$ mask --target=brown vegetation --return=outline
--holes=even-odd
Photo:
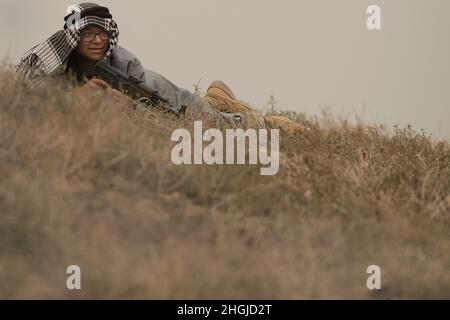
[[[312,129],[303,135],[283,138],[280,172],[274,177],[261,176],[257,166],[174,166],[170,160],[172,130],[178,127],[192,127],[192,120],[179,120],[155,111],[133,112],[119,107],[104,96],[82,96],[69,86],[56,82],[30,92],[13,73],[3,69],[0,78],[0,298],[179,298],[278,299],[319,298],[450,298],[450,148],[447,142],[433,140],[425,134],[398,128],[390,135],[381,127],[351,126],[345,123],[323,126],[318,119],[306,121],[301,115],[290,114],[291,118],[309,124]],[[66,290],[66,267],[73,263],[82,268],[82,291]],[[382,268],[382,291],[369,291],[366,287],[366,268],[373,263]]]

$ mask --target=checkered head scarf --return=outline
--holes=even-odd
[[[78,45],[81,39],[81,31],[89,25],[94,25],[103,29],[109,33],[109,47],[103,59],[109,60],[118,43],[119,37],[119,30],[115,21],[113,20],[108,8],[92,3],[80,3],[82,4],[69,6],[65,20],[64,29],[57,32],[45,41],[29,50],[22,58],[17,68],[18,72],[22,73],[25,79],[31,79],[36,71],[39,70],[49,77],[61,73],[66,69],[68,60],[71,53]]]

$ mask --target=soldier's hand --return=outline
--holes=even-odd
[[[128,108],[133,108],[134,104],[133,103],[133,99],[130,97],[115,89],[112,89],[111,95],[113,99],[117,104],[122,105]]]
[[[80,91],[96,90],[101,89],[106,89],[110,87],[106,82],[100,79],[92,78],[94,79],[91,79],[86,83],[82,86],[80,87]]]
[[[133,99],[119,91],[115,89],[112,89],[108,83],[100,79],[93,78],[86,83],[78,89],[82,92],[97,90],[102,89],[108,90],[110,93],[113,100],[116,104],[123,106],[127,108],[134,108]]]

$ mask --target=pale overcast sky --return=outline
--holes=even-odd
[[[260,108],[267,100],[270,94],[274,94],[281,108],[306,112],[311,115],[318,114],[322,105],[329,105],[333,113],[344,116],[357,112],[370,123],[411,124],[418,129],[423,128],[437,136],[450,138],[450,36],[450,0],[185,0],[105,0],[98,3],[109,7],[121,31],[120,44],[135,53],[147,67],[162,74],[181,87],[192,90],[194,85],[199,79],[204,89],[211,81],[219,79],[229,84],[238,97]],[[10,61],[15,61],[25,51],[61,28],[66,7],[77,1],[45,0],[38,1],[16,0],[0,0],[0,57],[8,56]],[[382,10],[382,31],[369,31],[366,26],[366,9],[371,4],[378,4]]]

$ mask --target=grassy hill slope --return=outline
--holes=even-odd
[[[450,298],[450,147],[448,142],[431,140],[426,134],[399,127],[389,136],[382,127],[351,126],[344,123],[324,126],[317,120],[309,120],[311,131],[301,136],[283,137],[279,174],[273,177],[261,176],[257,166],[174,166],[170,160],[172,130],[181,127],[192,128],[192,120],[178,120],[155,111],[133,112],[113,104],[106,96],[82,96],[64,84],[50,84],[32,92],[16,80],[13,73],[2,69],[0,79],[0,298],[244,298],[274,299],[286,298]],[[382,269],[382,291],[369,291],[366,287],[366,268],[374,263]],[[66,268],[74,263],[82,269],[82,291],[66,290]],[[292,118],[305,122],[303,117],[291,113]]]

